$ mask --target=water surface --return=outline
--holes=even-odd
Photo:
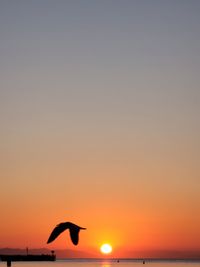
[[[153,267],[200,267],[200,261],[157,261],[146,261],[144,265],[142,260],[119,260],[119,262],[116,260],[96,260],[92,259],[88,260],[84,259],[76,260],[78,259],[72,259],[70,260],[58,260],[54,262],[12,262],[12,267],[131,267],[129,266],[138,267],[146,266]],[[7,267],[6,262],[0,262],[0,267]]]

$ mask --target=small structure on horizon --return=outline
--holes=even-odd
[[[7,267],[11,267],[11,259],[8,259],[7,262]]]

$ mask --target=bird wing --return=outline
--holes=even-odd
[[[48,242],[47,240],[47,244],[53,241],[64,231],[69,228],[69,223],[67,222],[63,223],[61,223],[56,226],[53,230],[49,237]]]
[[[71,226],[70,230],[69,228],[71,240],[74,245],[77,245],[79,240],[79,233],[80,229],[76,227],[74,227],[72,228]]]

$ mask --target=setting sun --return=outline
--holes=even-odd
[[[100,249],[103,254],[108,254],[112,252],[112,246],[109,244],[103,244]]]

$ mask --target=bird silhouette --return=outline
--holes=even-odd
[[[55,227],[51,233],[47,242],[47,244],[50,243],[56,239],[61,233],[67,229],[69,229],[70,235],[71,240],[74,245],[77,245],[79,241],[79,232],[81,229],[85,230],[86,228],[81,227],[73,223],[69,222],[62,222]]]

